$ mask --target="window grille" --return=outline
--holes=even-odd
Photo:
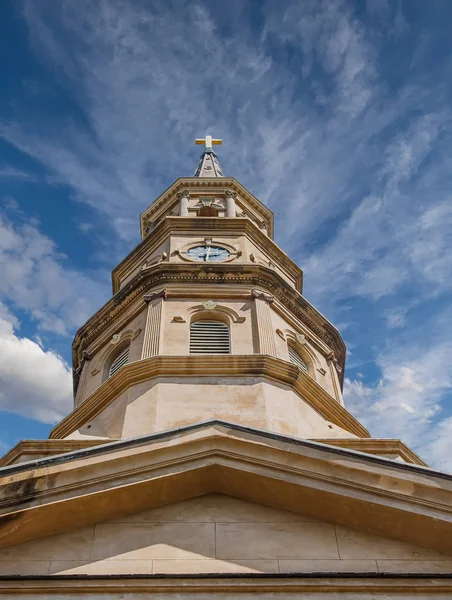
[[[229,327],[225,324],[219,321],[195,321],[190,327],[190,354],[230,354],[230,334]]]
[[[129,355],[129,346],[127,346],[115,359],[112,363],[109,370],[109,377],[113,376],[120,368],[128,363]]]
[[[288,347],[288,351],[290,362],[291,362],[296,365],[306,373],[308,373],[308,369],[306,364],[295,350],[289,345]]]

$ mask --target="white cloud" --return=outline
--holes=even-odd
[[[439,319],[435,328],[431,322],[413,334],[410,342],[400,344],[388,343],[379,353],[377,360],[381,370],[381,378],[373,385],[366,385],[359,378],[355,380],[345,379],[344,396],[347,409],[365,424],[370,430],[372,437],[395,438],[400,439],[419,453],[421,457],[431,463],[434,467],[452,471],[452,437],[448,436],[452,421],[444,401],[452,390],[452,343],[450,339],[451,327],[444,331],[444,319]]]
[[[34,419],[47,423],[55,423],[71,410],[72,389],[70,369],[60,356],[50,351],[46,351],[35,342],[27,338],[14,335],[13,323],[17,324],[17,320],[11,317],[4,306],[0,304],[0,410],[10,411]]]
[[[0,179],[27,180],[31,180],[32,176],[29,173],[13,167],[7,166],[2,166],[0,169]]]
[[[0,293],[0,300],[10,303],[16,308],[24,310],[36,321],[39,329],[64,335],[81,325],[103,302],[108,296],[107,273],[97,274],[83,273],[69,266],[66,257],[60,253],[51,239],[40,232],[35,225],[27,223],[13,223],[0,215],[0,274],[2,282]]]

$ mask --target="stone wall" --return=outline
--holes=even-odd
[[[366,573],[451,573],[452,557],[424,548],[357,531],[331,523],[222,495],[213,494],[110,521],[100,523],[70,532],[0,549],[0,575],[97,574],[264,573],[338,573],[343,572]]]

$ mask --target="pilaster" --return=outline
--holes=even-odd
[[[341,405],[344,405],[343,397],[340,383],[339,379],[339,375],[342,370],[334,353],[335,352],[331,352],[326,358],[330,369],[330,373],[333,384],[335,396],[338,401]]]
[[[159,354],[161,333],[162,313],[163,301],[166,297],[166,290],[164,289],[157,292],[144,296],[144,300],[148,303],[148,309],[144,337],[142,353],[142,360]]]
[[[255,300],[255,312],[257,329],[258,353],[263,354],[267,354],[272,356],[276,356],[276,347],[272,323],[271,319],[270,304],[274,302],[274,298],[272,295],[253,289],[252,291],[252,295]]]

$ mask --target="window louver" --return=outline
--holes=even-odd
[[[190,354],[230,354],[230,338],[229,327],[224,323],[217,321],[197,321],[190,326]]]
[[[120,368],[128,363],[129,353],[129,346],[127,346],[116,358],[111,365],[109,371],[109,377],[113,376]]]
[[[296,365],[305,372],[308,373],[308,369],[306,364],[301,358],[295,350],[290,346],[288,346],[288,351],[290,362],[291,362]]]

